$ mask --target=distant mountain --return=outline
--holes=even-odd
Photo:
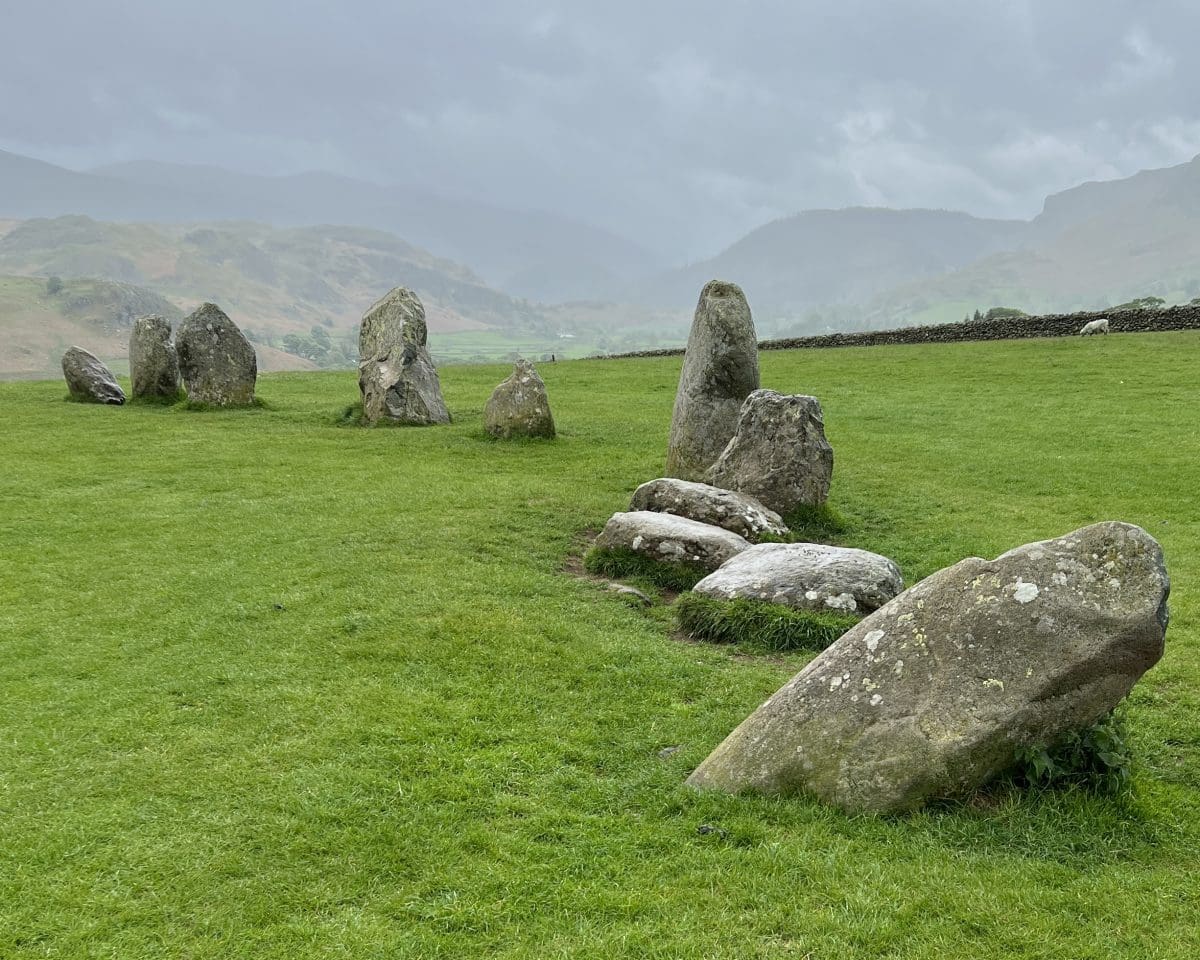
[[[550,322],[538,308],[488,287],[466,267],[440,259],[382,231],[345,227],[307,227],[284,229],[246,223],[168,224],[106,223],[79,216],[0,223],[0,274],[73,280],[93,277],[154,290],[157,313],[168,300],[177,313],[208,299],[218,303],[261,344],[279,346],[288,335],[334,338],[332,362],[348,365],[356,355],[354,344],[358,321],[369,306],[393,286],[404,284],[419,292],[433,333],[493,329],[514,334],[545,330]]]
[[[280,229],[254,223],[153,224],[99,222],[83,215],[16,222],[0,238],[0,272],[38,276],[95,277],[144,285],[185,306],[208,299],[218,302],[260,330],[286,332],[315,324],[353,327],[369,305],[395,285],[408,285],[421,295],[435,332],[492,327],[523,329],[543,322],[536,308],[490,288],[464,266],[438,258],[387,233],[363,228],[322,226]]]
[[[662,274],[636,287],[632,299],[656,304],[679,303],[694,299],[704,282],[714,278],[732,279],[744,288],[757,315],[796,315],[813,306],[867,301],[871,296],[902,283],[943,275],[993,252],[1018,246],[1029,233],[1029,224],[1020,221],[986,220],[951,211],[850,208],[839,210],[812,210],[772,222],[755,230],[712,259]]]
[[[511,210],[500,206],[440,196],[412,188],[382,186],[320,172],[281,177],[249,176],[214,167],[144,162],[117,164],[83,174],[0,150],[0,218],[25,219],[80,214],[103,220],[174,222],[225,220],[261,221],[281,227],[341,223],[394,232],[441,256],[471,265],[491,284],[526,298],[550,302],[593,297],[610,290],[614,284],[662,265],[638,245],[601,229],[550,213]]]
[[[1200,296],[1200,162],[1199,158],[1175,167],[1142,172],[1122,180],[1086,184],[1047,198],[1042,213],[1030,225],[1024,248],[988,256],[944,276],[901,285],[875,299],[863,313],[870,327],[896,322],[934,322],[961,318],[966,313],[996,305],[1017,306],[1031,313],[1103,308],[1143,296],[1160,296],[1172,303]]]

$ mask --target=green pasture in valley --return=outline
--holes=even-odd
[[[266,407],[238,412],[67,404],[62,382],[0,383],[0,956],[7,958],[828,958],[1192,958],[1200,949],[1200,335],[1169,334],[761,354],[763,386],[820,396],[837,461],[831,503],[846,524],[838,539],[894,557],[910,583],[969,554],[987,556],[1110,517],[1141,524],[1162,542],[1174,583],[1165,659],[1135,688],[1126,714],[1135,767],[1128,795],[1008,791],[895,819],[852,818],[802,798],[698,795],[682,781],[727,733],[813,655],[684,641],[663,606],[644,612],[563,568],[577,568],[584,534],[627,505],[633,487],[661,474],[680,358],[542,363],[560,434],[554,442],[495,442],[481,432],[481,408],[508,365],[442,367],[452,427],[367,430],[338,424],[358,395],[354,372],[264,376],[258,388]]]

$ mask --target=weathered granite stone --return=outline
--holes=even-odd
[[[530,361],[520,358],[515,364],[512,374],[495,388],[484,409],[484,430],[497,438],[526,437],[554,438],[555,427],[544,382]]]
[[[833,451],[825,436],[821,405],[815,397],[783,394],[765,389],[752,392],[742,405],[733,437],[707,475],[707,482],[754,496],[769,508],[785,516],[801,505],[819,506],[827,500],[833,472]]]
[[[828,610],[861,615],[871,612],[895,598],[904,587],[900,571],[891,559],[867,551],[812,543],[768,543],[754,546],[734,557],[695,586],[694,592],[720,600],[755,599],[807,610]]]
[[[214,303],[205,303],[181,322],[176,335],[176,350],[179,368],[190,401],[221,407],[248,406],[254,404],[257,370],[257,360],[252,346],[234,322]]]
[[[690,786],[728,791],[807,792],[847,810],[885,812],[915,808],[931,799],[967,794],[1010,766],[1018,748],[1049,744],[1102,718],[1126,695],[1139,677],[1162,656],[1169,584],[1159,544],[1139,526],[1104,521],[1059,538],[1020,546],[992,561],[968,558],[923,580],[849,630],[746,719],[689,777]]]
[[[427,347],[427,328],[423,306],[415,293],[403,287],[397,287],[371,307],[363,318],[360,330],[359,384],[363,399],[363,419],[370,424],[385,420],[403,424],[426,425],[450,422],[450,416],[443,399],[438,376]]]
[[[685,518],[658,512],[639,511],[614,514],[596,540],[597,548],[618,549],[623,548],[656,560],[691,564],[709,570],[714,570],[727,560],[751,546],[745,539],[725,529]]]
[[[177,399],[181,392],[181,381],[176,351],[171,339],[171,327],[169,321],[160,316],[148,316],[135,319],[131,332],[129,344],[129,355],[132,397],[136,399]]]
[[[733,435],[742,401],[760,384],[756,336],[750,311],[742,290],[736,284],[713,280],[703,288],[697,305],[684,359],[670,427],[666,475],[689,480],[703,480],[705,472],[714,463]]]
[[[107,366],[87,350],[77,346],[71,346],[62,356],[62,368],[71,398],[78,401],[114,405],[124,404],[126,399],[124,392]]]
[[[629,510],[634,511],[652,511],[673,514],[727,529],[753,542],[765,533],[780,536],[789,532],[779,515],[765,507],[753,497],[701,483],[670,478],[660,478],[641,485],[634,491]]]

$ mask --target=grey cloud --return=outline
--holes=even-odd
[[[943,0],[776,2],[466,2],[346,3],[128,0],[124,3],[27,5],[7,15],[11,35],[23,38],[0,65],[0,146],[76,166],[138,158],[215,163],[254,173],[322,168],[372,179],[413,183],[511,206],[552,209],[623,232],[679,260],[709,254],[759,222],[806,208],[866,204],[949,206],[991,216],[1030,216],[1044,195],[1084,179],[1127,175],[1142,167],[1182,162],[1200,150],[1199,71],[1188,48],[1200,25],[1200,9],[1180,0],[1142,4],[1126,0],[968,4]]]

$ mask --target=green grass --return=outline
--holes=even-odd
[[[541,367],[560,432],[555,444],[494,444],[481,439],[480,411],[509,365],[442,369],[452,426],[417,430],[344,430],[335,421],[358,398],[354,373],[264,376],[258,390],[271,409],[193,415],[174,407],[66,405],[61,382],[0,384],[0,955],[6,958],[585,958],[1187,958],[1200,949],[1200,691],[1197,334],[1175,334],[763,354],[763,386],[820,396],[837,461],[831,502],[849,525],[848,542],[895,558],[909,582],[968,555],[988,556],[1107,517],[1140,523],[1162,540],[1175,587],[1165,656],[1127,704],[1132,792],[1115,798],[1078,790],[1018,792],[896,819],[851,818],[803,799],[692,794],[682,780],[726,734],[810,658],[808,652],[746,657],[738,648],[673,641],[670,625],[561,570],[579,535],[625,507],[635,486],[661,474],[680,358],[558,363]]]
[[[722,600],[687,592],[678,598],[674,606],[680,627],[695,639],[718,643],[738,644],[747,649],[774,652],[786,650],[822,650],[859,622],[861,618],[828,611],[805,611],[778,604],[748,599]]]

